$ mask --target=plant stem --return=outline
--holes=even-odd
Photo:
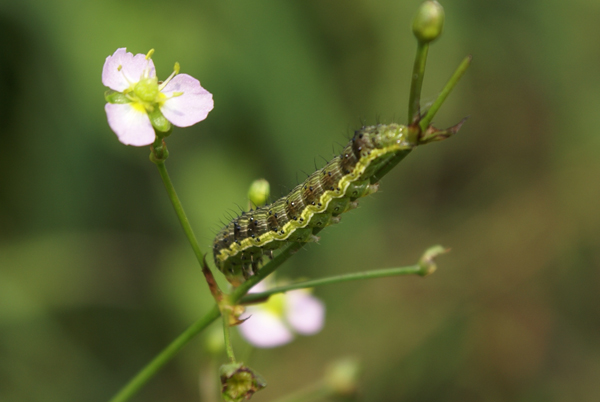
[[[408,121],[407,125],[412,124],[418,116],[420,112],[420,102],[422,86],[425,70],[426,63],[429,47],[429,43],[418,41],[417,49],[413,69],[411,80],[411,85],[409,98]]]
[[[450,93],[464,74],[469,66],[472,58],[471,56],[467,56],[461,63],[425,115],[419,122],[419,128],[423,133],[427,129],[433,118]],[[418,50],[415,62],[415,69],[413,72],[413,78],[411,86],[411,96],[409,106],[409,116],[412,113],[417,113],[419,109],[420,93],[421,88],[423,71],[420,70],[420,66],[425,66],[425,60],[420,61],[423,52]],[[372,176],[370,180],[371,183],[376,183],[391,170],[411,152],[411,150],[406,150],[400,152]]]
[[[222,310],[222,317],[223,325],[224,341],[225,345],[226,353],[232,364],[236,362],[236,361],[230,337],[230,311],[226,308]]]
[[[286,248],[272,260],[260,269],[257,274],[251,277],[246,281],[234,290],[230,296],[231,303],[234,304],[240,301],[254,285],[261,281],[274,271],[277,268],[282,264],[307,243],[302,243],[294,242]],[[318,229],[313,232],[317,233],[321,230]]]
[[[424,117],[419,121],[419,125],[422,132],[426,130],[437,112],[450,93],[454,88],[460,79],[464,74],[468,68],[473,57],[469,55],[464,59],[449,80],[435,101],[431,106]]]
[[[134,395],[171,359],[196,335],[206,328],[210,324],[218,318],[220,314],[218,307],[215,305],[208,313],[189,327],[140,371],[109,401],[112,402],[124,402],[130,399]]]
[[[193,250],[200,265],[202,266],[204,255],[200,249],[197,241],[185,212],[172,183],[167,171],[164,161],[160,160],[155,162],[168,195],[187,238]]]
[[[417,264],[411,266],[374,270],[340,275],[313,280],[303,281],[273,288],[261,293],[249,293],[239,301],[244,304],[248,304],[254,302],[263,300],[274,294],[287,292],[293,290],[307,288],[312,288],[325,285],[367,279],[406,275],[422,275],[423,269],[421,265]]]
[[[413,150],[408,148],[407,150],[403,150],[399,152],[387,163],[374,174],[370,179],[370,183],[374,184],[378,182],[387,174],[399,163]]]
[[[123,402],[127,401],[137,393],[156,373],[180,351],[191,339],[202,331],[210,324],[218,318],[221,314],[216,303],[209,312],[189,327],[131,379],[109,402]],[[248,290],[258,282],[271,273],[306,243],[293,243],[287,247],[276,257],[260,269],[258,274],[254,276],[234,290],[230,297],[231,303],[235,304],[246,294]]]

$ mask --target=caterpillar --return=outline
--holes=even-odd
[[[272,203],[241,214],[224,227],[216,236],[213,243],[213,252],[215,264],[226,277],[235,287],[257,272],[264,256],[273,257],[273,251],[290,242],[306,242],[318,240],[313,232],[340,221],[340,214],[357,207],[357,199],[373,193],[377,191],[382,171],[386,171],[418,145],[441,140],[458,131],[463,122],[459,124],[446,130],[437,130],[430,126],[425,132],[419,131],[417,123],[407,126],[396,124],[368,126],[355,131],[353,136],[340,154],[312,174],[302,183],[293,188],[289,194]]]

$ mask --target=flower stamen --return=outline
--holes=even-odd
[[[179,74],[180,69],[180,65],[177,61],[174,66],[174,70],[172,74],[164,81],[160,83],[159,87],[159,91],[163,91],[161,90],[168,84],[170,80],[176,76],[178,74]],[[172,95],[175,96],[181,96],[179,95]],[[180,93],[183,94],[183,93],[184,92]]]

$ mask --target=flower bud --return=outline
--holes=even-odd
[[[441,35],[443,29],[444,19],[445,17],[443,7],[436,1],[428,0],[421,4],[413,20],[413,24],[412,29],[419,42],[424,43],[428,43],[433,41]]]
[[[270,194],[270,186],[268,181],[264,179],[258,179],[253,182],[250,187],[248,193],[248,197],[252,204],[257,207],[266,204],[269,198]]]
[[[220,376],[222,387],[222,393],[223,399],[227,402],[239,402],[250,399],[254,393],[265,387],[266,383],[260,375],[241,363],[231,363],[220,366]]]

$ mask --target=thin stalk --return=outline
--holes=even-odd
[[[450,93],[464,74],[470,65],[472,58],[471,54],[464,59],[446,84],[443,89],[429,109],[426,114],[419,122],[419,126],[422,132],[423,132],[427,129],[433,118]]]
[[[201,332],[219,317],[221,313],[216,303],[211,310],[187,329],[135,375],[109,402],[126,402],[132,397],[168,362],[195,336]],[[232,304],[237,303],[247,292],[254,285],[276,269],[292,255],[302,247],[305,243],[293,243],[284,249],[278,256],[261,268],[258,274],[254,276],[234,290],[230,298]]]
[[[419,122],[419,128],[423,133],[427,129],[433,118],[448,96],[469,67],[472,57],[468,55],[461,63],[438,96],[423,118]],[[412,151],[406,150],[400,152],[392,159],[371,177],[370,182],[375,183],[388,173]],[[411,99],[409,105],[416,99],[418,101],[420,97],[420,86],[422,83],[422,75],[421,82],[416,82],[415,78],[420,72],[413,72],[413,81],[411,87]],[[415,69],[420,66],[419,59],[420,52],[418,50],[415,62]],[[418,102],[415,110],[418,112]],[[410,114],[415,106],[409,110]],[[413,90],[416,92],[413,97]],[[424,60],[423,65],[424,68]]]
[[[209,312],[189,327],[130,380],[109,402],[123,402],[127,401],[139,391],[157,372],[181,350],[192,338],[203,330],[220,316],[219,308],[215,305]]]
[[[236,361],[230,336],[230,313],[227,309],[223,309],[222,312],[223,330],[226,353],[231,363],[235,363]]]
[[[370,182],[373,184],[378,182],[396,166],[400,162],[413,150],[408,149],[399,152],[387,163],[380,169],[370,178]]]
[[[271,261],[259,269],[257,274],[251,277],[246,281],[234,290],[230,296],[231,303],[234,304],[240,301],[253,286],[264,279],[307,243],[299,243],[295,242],[287,247]],[[317,229],[314,233],[316,234],[321,229]]]
[[[200,265],[202,266],[204,255],[201,251],[188,219],[185,213],[182,205],[178,197],[167,171],[164,161],[160,160],[155,162],[168,195],[187,238],[191,246]]]
[[[284,293],[293,290],[307,288],[312,288],[325,285],[340,283],[359,280],[406,275],[423,275],[423,267],[419,264],[409,266],[385,269],[381,269],[334,276],[314,280],[302,281],[282,286],[272,288],[266,291],[259,293],[249,293],[239,301],[243,304],[248,304],[254,302],[261,301],[277,293]]]
[[[429,43],[426,43],[419,41],[417,47],[411,80],[411,85],[409,98],[408,121],[407,125],[411,125],[418,116],[420,112],[420,102],[422,86],[425,71],[426,63],[429,47]]]

